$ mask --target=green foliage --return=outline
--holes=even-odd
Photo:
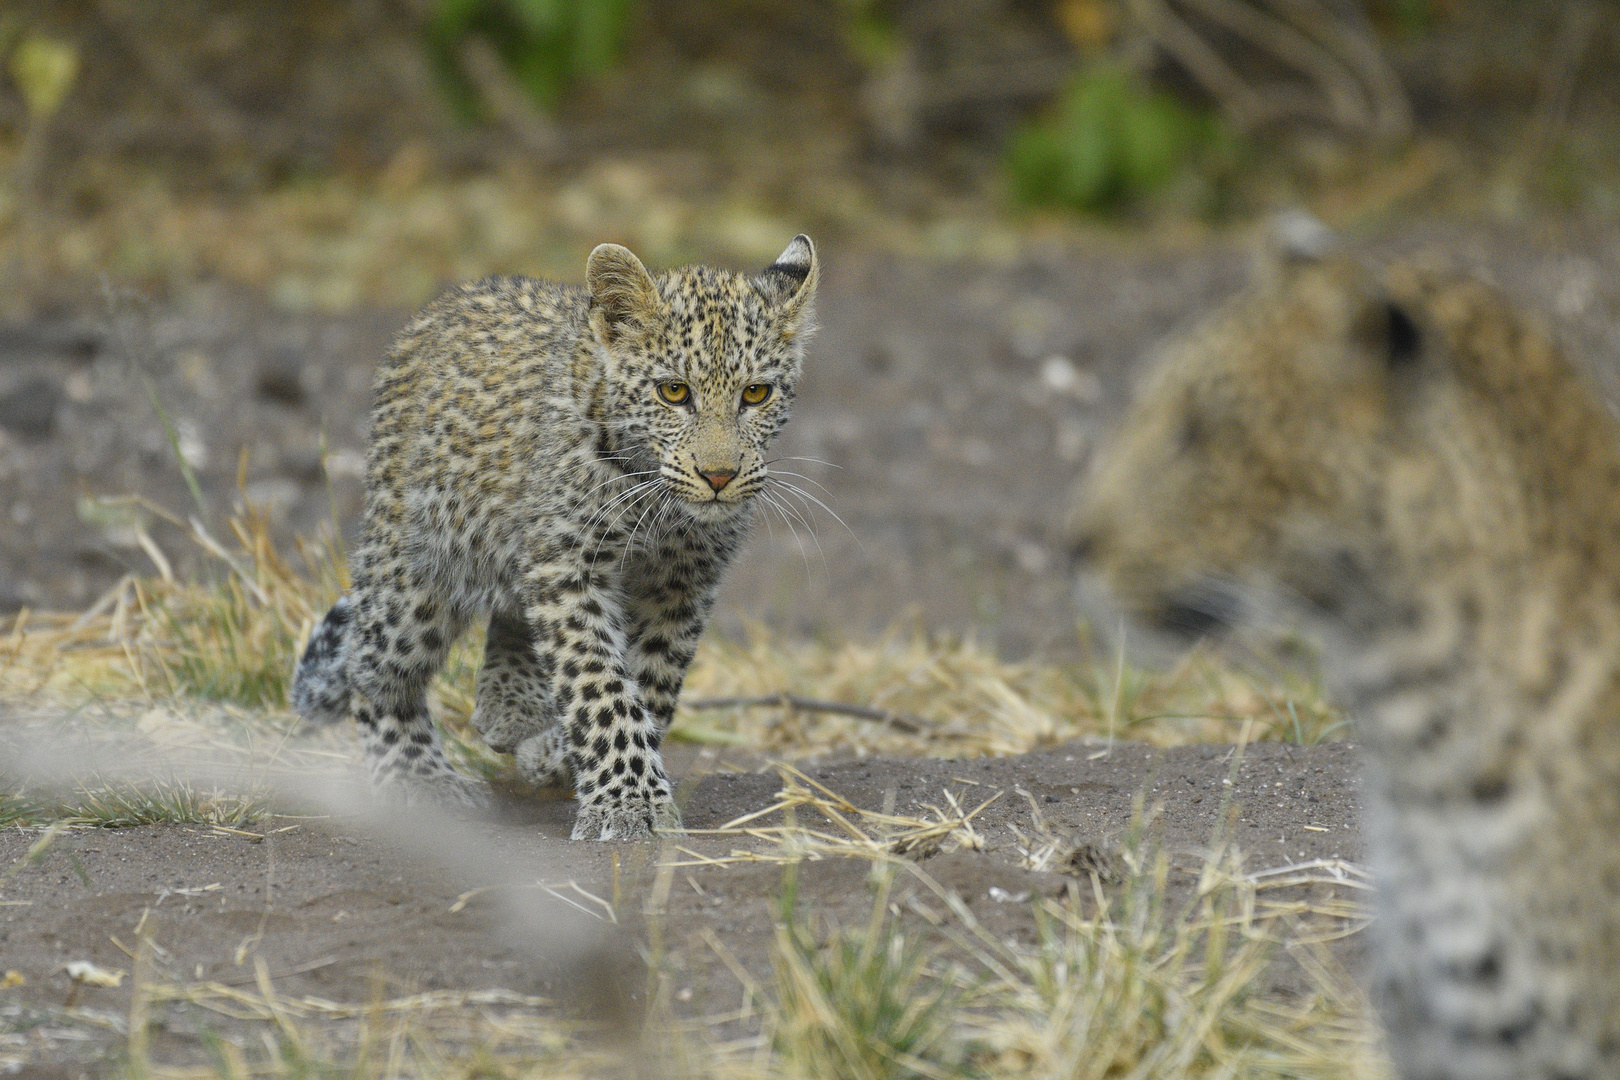
[[[9,68],[14,84],[24,100],[30,115],[36,121],[47,120],[58,111],[77,78],[80,60],[76,46],[42,34],[25,33],[17,43],[10,57]]]
[[[1395,23],[1401,32],[1410,36],[1418,36],[1429,30],[1434,22],[1435,14],[1435,5],[1433,0],[1389,0],[1388,4]]]
[[[893,59],[899,48],[898,31],[894,20],[881,0],[843,0],[842,5],[844,15],[843,28],[845,39],[854,55],[866,66],[875,68],[884,66]]]
[[[607,70],[616,62],[632,14],[634,0],[438,0],[428,29],[429,46],[454,103],[470,117],[478,112],[478,94],[463,74],[456,54],[464,38],[480,34],[496,49],[513,77],[538,106],[551,108],[571,81]]]
[[[1230,141],[1215,115],[1191,111],[1169,95],[1142,87],[1130,74],[1112,62],[1098,60],[1081,71],[1050,114],[1025,125],[1014,137],[1007,161],[1015,196],[1025,204],[1059,206],[1090,211],[1110,209],[1157,192],[1194,165],[1215,166]]]

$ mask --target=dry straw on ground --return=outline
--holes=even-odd
[[[928,873],[920,855],[979,846],[975,806],[945,800],[922,816],[862,810],[788,764],[779,766],[783,787],[771,808],[715,831],[736,840],[727,856],[702,855],[673,841],[662,860],[666,880],[680,865],[857,857],[873,865],[873,915],[864,927],[825,926],[796,907],[790,886],[781,897],[771,985],[755,985],[744,970],[745,1006],[724,1016],[680,1017],[661,955],[662,906],[650,901],[649,1051],[606,1044],[544,1002],[476,991],[341,1003],[283,993],[263,971],[251,988],[178,981],[133,955],[134,1005],[127,1018],[54,1013],[51,1022],[109,1024],[123,1033],[133,1076],[560,1077],[613,1076],[931,1078],[1003,1077],[1377,1077],[1385,1075],[1363,999],[1323,943],[1361,928],[1364,881],[1353,866],[1319,863],[1245,875],[1237,852],[1217,838],[1191,877],[1152,845],[1146,826],[1118,853],[1081,852],[1045,828],[1037,805],[1022,853],[1030,869],[1069,868],[1077,884],[1066,897],[1034,901],[1041,937],[1033,947],[998,939]],[[229,829],[268,811],[251,778],[264,765],[341,768],[341,750],[300,732],[283,696],[298,643],[342,585],[341,560],[330,548],[308,544],[295,564],[269,545],[262,519],[248,512],[232,522],[229,547],[195,522],[182,523],[218,563],[209,583],[131,576],[82,615],[20,614],[0,640],[0,696],[15,718],[98,726],[149,752],[154,767],[181,746],[243,764],[243,785],[202,792],[176,780],[39,797],[13,783],[0,802],[0,822],[57,822],[56,828],[186,819]],[[676,737],[744,744],[785,757],[823,751],[969,755],[1017,753],[1071,738],[1138,738],[1165,744],[1254,733],[1273,738],[1317,738],[1336,721],[1310,687],[1256,680],[1198,656],[1166,675],[1135,670],[1120,659],[1070,667],[1003,661],[972,643],[899,632],[876,644],[784,642],[759,629],[744,642],[709,641],[691,673],[690,697],[798,697],[863,706],[916,720],[906,726],[783,705],[683,711]],[[504,766],[467,729],[479,644],[461,644],[436,691],[448,742],[465,765],[493,771]],[[168,1010],[185,1006],[217,1015],[258,1036],[217,1039],[207,1064],[173,1065],[154,1050],[149,1033]],[[568,885],[553,887],[601,918],[619,918],[610,902]],[[1272,989],[1277,964],[1295,968],[1295,991]],[[891,899],[900,880],[914,883],[903,908]],[[168,559],[146,538],[158,567]]]
[[[351,1003],[277,991],[262,963],[253,986],[163,981],[142,946],[134,953],[135,1007],[119,1023],[136,1074],[157,1077],[341,1074],[354,1077],[564,1077],[639,1075],[754,1078],[1091,1078],[1382,1078],[1386,1074],[1361,995],[1321,943],[1363,915],[1355,903],[1312,901],[1311,884],[1357,882],[1332,866],[1301,867],[1267,879],[1244,874],[1237,851],[1220,847],[1203,862],[1191,898],[1171,887],[1171,860],[1145,840],[1145,829],[1121,851],[1122,875],[1107,889],[1096,875],[1066,896],[1036,902],[1039,939],[1032,947],[996,938],[956,894],[933,881],[924,864],[857,844],[873,866],[871,917],[863,927],[827,926],[799,909],[791,874],[779,900],[771,985],[758,985],[712,933],[706,940],[744,983],[744,1005],[722,1014],[680,1018],[672,1007],[673,981],[655,947],[649,971],[649,1011],[641,1046],[603,1041],[591,1024],[560,1019],[554,1002],[497,991],[437,992]],[[218,1039],[210,1066],[166,1067],[149,1046],[148,1028],[181,1003],[262,1035]],[[768,834],[764,857],[780,856],[787,866],[820,843],[816,828],[787,826]],[[800,787],[793,795],[804,817],[843,809],[837,796]],[[1281,994],[1269,988],[1278,963],[1298,967],[1307,988]],[[646,904],[655,940],[663,938],[660,889]],[[893,832],[933,825],[887,816]],[[665,894],[678,858],[664,861]],[[899,905],[900,883],[916,883]],[[716,1031],[753,1033],[721,1040]]]
[[[783,704],[681,709],[673,730],[674,739],[743,745],[785,757],[840,752],[967,757],[1018,754],[1074,739],[1129,739],[1163,745],[1234,740],[1247,722],[1259,737],[1314,743],[1340,723],[1312,683],[1290,676],[1255,677],[1196,651],[1167,673],[1136,668],[1118,654],[1087,663],[1008,662],[972,640],[897,629],[875,642],[786,640],[758,626],[741,641],[706,638],[688,678],[685,701],[794,697],[859,706],[904,719],[893,723]],[[209,583],[181,582],[166,572],[168,559],[145,533],[141,541],[163,572],[151,577],[128,576],[86,612],[72,616],[21,612],[0,639],[0,696],[15,704],[77,706],[92,700],[204,700],[293,723],[285,694],[298,646],[344,583],[341,553],[329,544],[300,544],[297,560],[286,558],[271,545],[264,518],[249,508],[231,521],[229,547],[194,520],[171,519],[216,560],[217,572]],[[436,686],[439,715],[453,749],[465,763],[492,770],[502,763],[483,749],[468,725],[482,640],[475,630],[454,651]]]
[[[755,814],[718,831],[754,839],[753,856],[781,862],[789,871],[778,899],[771,982],[759,985],[712,932],[704,939],[743,984],[744,1004],[723,1014],[678,1016],[672,992],[678,981],[661,952],[668,888],[686,858],[671,845],[643,910],[650,939],[646,1022],[638,1040],[610,1039],[591,1023],[564,1019],[554,1001],[497,990],[438,991],[349,1003],[279,990],[261,960],[251,985],[176,981],[142,939],[131,951],[133,1004],[127,1016],[64,1014],[55,1021],[110,1025],[124,1040],[133,1075],[164,1078],[281,1076],[557,1078],[623,1076],[896,1080],[903,1078],[1266,1078],[1379,1080],[1387,1075],[1363,999],[1323,942],[1358,929],[1366,913],[1353,898],[1366,884],[1354,868],[1328,862],[1245,874],[1240,853],[1217,838],[1200,864],[1182,868],[1153,843],[1152,813],[1145,813],[1117,855],[1117,874],[1089,874],[1062,896],[1034,901],[1038,938],[1032,945],[1000,938],[981,923],[960,896],[931,878],[927,862],[895,854],[909,837],[973,847],[972,809],[919,818],[861,811],[783,765],[784,788],[773,811],[793,814],[776,826],[755,828]],[[862,926],[837,926],[819,920],[798,903],[793,868],[804,857],[860,857],[871,863],[871,915]],[[175,1011],[212,1016],[226,1035],[213,1039],[207,1064],[173,1065],[154,1048],[152,1035]],[[1273,988],[1279,965],[1295,968],[1295,990]],[[620,918],[610,903],[582,892],[599,918]]]

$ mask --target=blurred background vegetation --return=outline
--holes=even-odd
[[[1620,218],[1620,9],[1605,0],[712,0],[10,0],[0,12],[0,300],[13,318],[109,276],[159,292],[206,279],[250,286],[290,309],[417,304],[445,281],[503,269],[575,276],[581,252],[605,236],[635,244],[650,260],[769,257],[793,231],[940,256],[1006,257],[1032,235],[1122,229],[1176,235],[1231,229],[1277,208],[1305,205],[1331,224],[1352,227],[1418,211],[1505,221]]]

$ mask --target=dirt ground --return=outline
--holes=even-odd
[[[73,831],[6,882],[0,917],[0,958],[27,981],[0,994],[0,1061],[27,1076],[76,1075],[122,1049],[132,986],[75,989],[64,965],[77,960],[128,972],[139,930],[154,942],[151,978],[254,988],[260,959],[278,992],[347,1002],[439,990],[503,991],[567,1002],[576,989],[530,949],[490,893],[457,900],[506,876],[506,866],[469,869],[452,859],[407,855],[339,819],[274,818],[236,832],[195,825]],[[1246,871],[1318,860],[1359,860],[1353,745],[1340,742],[1311,747],[1253,744],[1235,770],[1233,746],[1192,746],[1160,752],[1135,745],[1074,744],[1019,758],[971,761],[864,759],[809,768],[806,775],[860,807],[906,812],[953,795],[968,807],[1003,793],[973,820],[983,847],[920,858],[917,866],[943,890],[955,893],[996,938],[1034,942],[1031,900],[1091,885],[1076,865],[1101,868],[1105,881],[1141,799],[1164,807],[1151,826],[1183,894],[1197,875],[1230,794],[1228,839],[1247,854]],[[709,1016],[735,1007],[745,988],[720,955],[721,948],[758,984],[770,984],[770,950],[784,870],[769,862],[702,866],[693,863],[767,845],[695,832],[674,848],[568,842],[571,802],[530,796],[504,799],[489,830],[490,851],[514,858],[533,856],[554,866],[551,882],[579,900],[566,881],[614,906],[612,913],[580,900],[643,942],[660,860],[681,862],[654,917],[662,933],[679,1013]],[[673,760],[690,829],[711,828],[771,804],[781,781],[749,756],[682,747]],[[859,926],[870,916],[869,863],[855,858],[802,863],[797,872],[801,910],[828,925]],[[230,1030],[230,1020],[183,1003],[157,1009],[153,1052],[172,1062],[205,1059],[205,1032]],[[1031,806],[1038,807],[1049,833],[1070,839],[1083,856],[1060,871],[1029,871],[1020,842],[1036,832]],[[926,934],[925,913],[946,910],[937,893],[904,876],[890,898]],[[0,832],[0,865],[12,866],[39,837],[31,830]],[[1361,938],[1340,941],[1337,953],[1352,970],[1359,964]],[[1285,989],[1300,978],[1285,962],[1271,976]],[[632,999],[646,986],[625,963]]]

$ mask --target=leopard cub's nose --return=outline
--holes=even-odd
[[[735,470],[723,470],[721,471],[704,471],[700,474],[714,491],[719,492],[736,476]]]

